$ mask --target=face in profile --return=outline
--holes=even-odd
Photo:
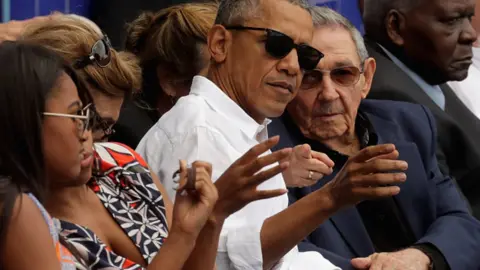
[[[297,93],[303,74],[299,61],[299,49],[283,50],[292,42],[298,45],[310,44],[313,31],[313,24],[310,14],[300,7],[281,0],[265,0],[260,2],[261,8],[256,9],[262,11],[261,19],[247,19],[241,27],[226,26],[227,31],[225,35],[232,38],[227,43],[224,53],[213,52],[212,56],[216,62],[222,61],[228,71],[228,83],[235,93],[236,101],[252,118],[260,122],[267,117],[276,117],[282,114],[286,106]],[[243,27],[267,28],[271,30],[250,30]],[[284,36],[290,37],[285,40]]]
[[[471,19],[474,14],[475,8],[475,0],[436,0],[432,1],[424,1],[413,10],[404,14],[403,18],[404,22],[404,28],[399,30],[401,37],[396,41],[398,45],[402,46],[407,57],[407,61],[411,61],[411,67],[431,84],[438,84],[453,80],[462,80],[466,78],[468,74],[468,69],[472,61],[472,45],[475,41],[477,35],[471,24]]]
[[[82,119],[69,117],[64,115],[80,116],[82,113],[83,105],[78,95],[77,88],[72,80],[66,73],[60,76],[45,105],[45,113],[56,114],[61,114],[65,116],[53,116],[45,115],[43,122],[43,147],[46,170],[50,179],[54,179],[59,182],[53,184],[63,184],[68,185],[69,181],[78,178],[81,168],[84,164],[91,163],[92,159],[85,155],[85,149],[83,144],[89,132],[84,129],[85,123]]]
[[[375,63],[373,59],[367,59],[363,64],[358,54],[356,46],[349,32],[341,27],[327,26],[318,28],[314,32],[313,47],[323,52],[325,56],[320,62],[315,70],[306,72],[298,94],[288,107],[288,112],[306,137],[323,141],[327,141],[345,135],[354,135],[355,120],[361,100],[365,98],[368,93],[375,68]]]
[[[116,97],[104,94],[104,93],[98,90],[93,90],[90,87],[90,92],[94,101],[96,114],[94,123],[95,125],[93,135],[93,139],[95,142],[107,140],[110,135],[114,132],[112,128],[118,120],[124,99],[123,97]]]

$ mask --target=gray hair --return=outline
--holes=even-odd
[[[260,15],[259,10],[260,0],[221,0],[215,22],[215,24],[228,25],[240,24],[244,23],[248,19],[250,19]],[[284,0],[290,3],[301,7],[308,11],[310,6],[306,0]]]
[[[319,27],[330,26],[338,26],[343,28],[349,32],[356,46],[357,53],[362,63],[369,57],[368,52],[365,45],[364,40],[361,34],[350,21],[335,11],[329,8],[325,7],[312,7],[312,17],[315,28]]]

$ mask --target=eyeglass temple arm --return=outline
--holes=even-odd
[[[84,116],[68,114],[54,113],[52,113],[44,112],[43,115],[48,116],[53,116],[64,117],[80,119],[88,119],[88,116]]]

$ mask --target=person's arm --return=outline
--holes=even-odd
[[[436,144],[436,128],[433,116],[424,107],[424,110],[430,122],[430,126],[432,130],[432,135],[429,161],[428,166],[430,170],[432,190],[434,190],[437,217],[435,221],[429,228],[426,234],[416,243],[417,245],[428,244],[432,245],[442,253],[446,260],[450,269],[476,269],[480,268],[480,263],[476,257],[480,248],[480,222],[468,213],[467,203],[463,200],[454,184],[450,178],[443,175],[439,170],[435,154]]]
[[[340,269],[345,270],[354,270],[354,269],[351,264],[349,259],[342,257],[339,255],[325,249],[319,247],[315,245],[307,239],[305,239],[300,243],[298,245],[299,251],[302,252],[318,252],[334,265],[338,266]]]
[[[173,209],[173,205],[172,201],[169,196],[164,187],[161,183],[158,177],[155,173],[150,170],[150,172],[153,182],[156,186],[162,196],[165,208],[166,216],[168,224],[168,228],[171,228],[172,222]]]
[[[34,202],[26,195],[22,195],[17,198],[8,227],[4,251],[1,255],[2,259],[0,263],[1,269],[10,270],[8,269],[23,270],[37,269],[40,270],[60,270],[60,264],[57,257],[53,240],[46,222],[40,211]]]
[[[217,249],[217,245],[212,243],[218,243],[220,234],[224,220],[220,218],[215,218],[213,215],[207,222],[197,238],[194,250],[192,251],[183,268],[191,270],[196,269],[214,269],[204,265],[208,258],[215,258]],[[171,224],[173,208],[173,204],[168,195],[165,189],[156,175],[152,172],[152,177],[153,181],[159,190],[163,197],[165,206],[168,224],[168,227],[171,228]]]
[[[286,149],[262,156],[266,152],[279,142],[279,137],[274,137],[255,146],[232,164],[217,180],[215,184],[219,194],[219,198],[209,219],[198,237],[195,249],[183,269],[194,270],[213,269],[215,266],[215,260],[221,231],[224,223],[227,217],[241,209],[246,205],[253,201],[271,198],[285,194],[286,190],[282,189],[272,190],[258,190],[257,187],[265,181],[285,170],[288,166],[288,163],[284,163],[271,167],[270,166],[283,160],[291,154],[291,149]],[[243,241],[249,241],[247,236]],[[240,232],[246,228],[241,228]],[[258,239],[258,231],[256,234]],[[267,167],[268,169],[262,170]]]
[[[358,154],[348,160],[344,167],[333,180],[320,189],[299,200],[280,213],[269,218],[264,223],[261,230],[261,243],[264,269],[269,269],[279,262],[281,258],[334,213],[344,207],[355,204],[365,199],[388,197],[398,194],[401,189],[394,184],[399,184],[405,181],[406,177],[403,173],[386,173],[393,171],[405,171],[408,167],[405,162],[395,160],[400,156],[393,145],[380,145],[365,148]]]

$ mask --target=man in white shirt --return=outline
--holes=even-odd
[[[180,158],[189,161],[202,160],[213,164],[212,180],[216,180],[236,160],[251,147],[268,138],[267,126],[270,121],[266,118],[280,116],[297,92],[303,77],[303,70],[314,69],[323,55],[308,45],[313,38],[313,23],[306,3],[301,0],[222,0],[216,22],[209,34],[208,47],[213,58],[207,78],[196,76],[193,81],[190,95],[179,100],[172,110],[165,114],[140,142],[137,151],[144,156],[154,172],[158,173],[169,193],[173,198],[172,177]],[[333,181],[324,188],[288,207],[288,195],[252,202],[226,219],[220,237],[217,258],[217,269],[287,269],[291,270],[338,269],[317,252],[299,253],[296,245],[332,214],[345,206],[367,198],[397,195],[400,188],[389,185],[402,182],[385,174],[381,177],[375,177],[376,173],[398,169],[405,169],[392,156],[399,156],[393,145],[382,145],[367,149],[351,160]],[[307,145],[294,148],[290,158],[281,163],[286,170],[260,185],[259,190],[272,190],[285,189],[285,183],[317,180],[330,173],[333,162],[323,154],[311,151]],[[228,187],[217,185],[220,201],[229,199],[221,196]]]

